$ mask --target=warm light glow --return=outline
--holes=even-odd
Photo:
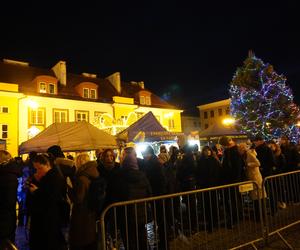
[[[224,119],[223,119],[222,123],[226,126],[234,124],[235,120],[232,118],[226,118]]]
[[[39,129],[35,126],[31,126],[28,130],[28,134],[30,138],[34,137],[35,136],[39,133],[40,133],[40,129]]]
[[[37,102],[33,100],[29,99],[27,101],[28,108],[29,107],[32,109],[37,109],[39,106]]]
[[[188,140],[188,145],[191,146],[198,145],[198,148],[200,148],[200,144],[199,140],[191,139]]]
[[[298,121],[296,125],[299,127],[300,127],[300,121]]]
[[[169,112],[169,113],[164,114],[164,118],[167,118],[165,119],[173,117],[174,113],[173,112]]]

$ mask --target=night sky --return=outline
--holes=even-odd
[[[265,62],[271,63],[277,72],[284,74],[293,90],[296,101],[300,105],[300,89],[298,85],[300,81],[300,55],[299,22],[297,18],[296,7],[284,2],[276,5],[270,3],[262,4],[258,1],[236,1],[236,5],[227,1],[211,1],[208,5],[196,0],[194,4],[187,1],[177,2],[160,1],[141,1],[137,3],[126,1],[106,1],[109,3],[98,5],[90,5],[84,0],[65,7],[52,1],[39,6],[26,3],[21,6],[14,3],[2,8],[0,47],[0,58],[6,58],[27,61],[34,67],[50,68],[59,60],[66,60],[68,72],[77,73],[85,72],[97,73],[101,78],[120,70],[122,81],[144,81],[147,88],[179,107],[192,111],[197,105],[228,98],[228,86],[237,67],[241,65],[250,49]]]

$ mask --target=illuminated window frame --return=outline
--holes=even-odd
[[[47,93],[47,86],[46,82],[39,82],[39,93]]]
[[[141,105],[145,105],[145,96],[140,96],[140,103]]]
[[[89,92],[89,88],[83,88],[83,97],[85,98],[89,98],[90,94]],[[86,93],[86,91],[87,91],[87,92]],[[88,95],[85,95],[86,94]]]
[[[49,94],[56,94],[56,85],[54,83],[50,83],[48,84]],[[51,90],[50,86],[53,86],[53,92],[49,91]]]
[[[90,89],[90,98],[93,99],[97,99],[97,93],[96,89]]]
[[[9,107],[7,106],[0,106],[0,113],[9,113]]]
[[[69,120],[69,113],[68,109],[53,109],[53,123],[55,122],[59,123],[64,122],[68,122]],[[65,121],[62,121],[62,114],[65,114]],[[59,118],[57,121],[56,118],[55,114],[57,113],[59,114]]]
[[[3,139],[7,139],[8,137],[8,124],[0,124],[0,133],[1,137],[0,138]]]
[[[75,121],[81,121],[85,120],[85,121],[89,122],[89,111],[79,110],[75,110]],[[86,119],[82,119],[83,114],[84,115],[86,116]],[[78,114],[80,117],[80,119],[78,119]]]
[[[46,120],[46,109],[41,107],[37,108],[29,108],[28,111],[28,127],[33,126],[31,125],[45,126]],[[39,122],[39,113],[41,115],[41,119]]]

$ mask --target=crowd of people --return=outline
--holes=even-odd
[[[18,178],[23,175],[24,182],[22,186],[26,198],[20,202],[19,222],[24,223],[29,229],[29,244],[31,250],[42,249],[56,250],[69,248],[73,250],[96,249],[97,245],[96,229],[95,225],[100,213],[90,206],[90,190],[96,180],[100,180],[103,195],[98,196],[102,209],[115,202],[125,201],[148,197],[206,188],[249,180],[256,181],[260,190],[255,190],[250,194],[258,210],[258,200],[268,195],[261,185],[264,178],[268,176],[300,169],[300,158],[297,146],[289,142],[288,137],[282,137],[278,142],[272,141],[266,142],[260,137],[252,138],[251,142],[237,144],[230,138],[225,136],[220,139],[218,144],[212,147],[204,146],[200,152],[197,146],[192,147],[186,146],[179,148],[172,146],[168,150],[163,144],[160,148],[160,153],[156,156],[152,147],[148,146],[143,153],[143,159],[138,158],[134,148],[129,146],[122,150],[120,162],[116,162],[115,152],[111,149],[107,149],[97,152],[97,161],[92,161],[87,153],[79,153],[74,160],[71,156],[66,157],[59,146],[55,145],[49,148],[46,154],[30,153],[28,159],[24,162],[19,158],[12,158],[8,151],[0,150],[0,245],[9,241],[14,243],[17,217],[16,212]],[[139,249],[145,249],[147,239],[145,226],[147,217],[144,209],[136,207],[139,212],[135,214],[138,218],[136,223],[125,223],[125,217],[120,214],[118,221],[121,235],[124,245],[129,241],[132,249],[136,249],[134,232],[139,231]],[[156,219],[161,250],[166,248],[164,242],[167,228],[163,225],[165,209],[168,205],[158,201],[156,205]],[[208,229],[212,229],[216,221],[215,206],[218,201],[204,195],[205,207],[207,213]],[[187,201],[183,196],[183,201],[189,208],[192,222],[197,219],[193,217],[197,212],[195,202],[191,197]],[[233,198],[230,192],[225,192],[225,207],[231,207],[234,211],[236,202],[227,205]],[[282,208],[286,206],[286,200],[276,200],[276,206],[271,207],[272,212],[276,213],[278,206]],[[233,224],[237,218],[235,212],[228,224]],[[68,238],[64,233],[68,228]]]

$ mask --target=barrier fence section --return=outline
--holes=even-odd
[[[269,236],[276,234],[281,238],[288,248],[293,249],[291,245],[284,239],[280,232],[283,230],[300,223],[300,171],[294,171],[288,173],[280,174],[266,177],[263,182],[263,186],[266,190],[265,198],[262,206],[263,210],[266,232],[265,236],[267,241]]]
[[[130,250],[141,249],[223,249],[236,248],[249,245],[256,249],[254,243],[263,239],[264,231],[261,196],[261,188],[254,182],[248,181],[244,182],[209,188],[149,198],[116,203],[112,204],[105,209],[101,216],[100,225],[99,241],[101,245],[101,250],[112,249],[126,249]]]

